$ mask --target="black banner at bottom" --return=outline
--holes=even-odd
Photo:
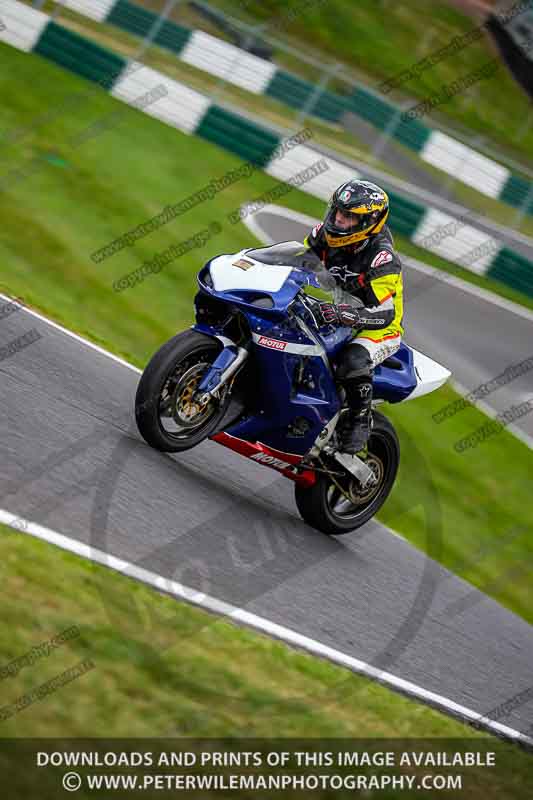
[[[377,798],[430,798],[444,797],[523,800],[533,797],[533,754],[520,747],[491,737],[477,736],[469,739],[365,739],[201,739],[3,739],[0,745],[2,796],[8,800],[56,800],[70,796],[80,798],[161,798],[180,795],[196,798],[294,798],[345,798],[356,796]]]

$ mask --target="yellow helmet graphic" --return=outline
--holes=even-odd
[[[330,247],[342,247],[366,240],[381,231],[387,219],[389,212],[389,200],[387,194],[377,185],[367,181],[357,180],[352,180],[341,185],[334,193],[329,204],[324,223],[325,238]]]

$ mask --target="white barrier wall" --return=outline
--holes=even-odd
[[[481,275],[485,274],[495,255],[501,249],[501,243],[486,233],[467,224],[463,220],[452,217],[438,210],[429,208],[426,212],[412,239],[415,244],[467,269]]]
[[[326,161],[329,170],[312,178],[301,187],[302,190],[325,201],[329,200],[334,190],[347,180],[347,176],[357,177],[352,168],[304,145],[300,145],[288,151],[280,158],[273,158],[265,168],[266,173],[279,180],[285,181],[290,177],[313,165],[320,160]]]
[[[180,60],[218,77],[223,78],[231,83],[256,94],[263,94],[277,69],[276,65],[201,31],[196,30],[192,34],[188,42],[180,54]]]
[[[112,95],[131,105],[135,104],[135,100],[161,84],[165,87],[167,94],[144,108],[144,112],[166,123],[187,133],[191,133],[195,131],[211,103],[209,99],[200,93],[149,67],[143,65],[138,62],[131,62],[126,71],[125,77],[119,79],[111,91]]]
[[[0,0],[0,20],[2,24],[0,32],[0,41],[4,42],[26,52],[32,51],[49,20],[49,16],[31,7],[26,6],[14,0]]]
[[[511,173],[508,169],[480,154],[471,148],[439,131],[433,131],[424,147],[420,153],[420,157],[426,162],[447,173],[455,176],[459,180],[484,194],[493,198],[498,198]]]
[[[116,3],[116,0],[61,0],[61,5],[72,10],[84,15],[97,21],[104,21],[111,10]]]

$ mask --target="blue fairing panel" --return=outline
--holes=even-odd
[[[391,403],[397,403],[406,399],[417,386],[417,379],[412,350],[403,342],[395,353],[393,357],[402,363],[402,369],[394,369],[381,364],[374,369],[374,399],[382,399]]]

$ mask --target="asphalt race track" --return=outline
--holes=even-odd
[[[307,527],[297,515],[290,483],[270,470],[209,442],[178,458],[154,452],[138,437],[133,417],[133,402],[139,373],[24,310],[1,321],[0,347],[33,329],[42,337],[0,363],[0,401],[3,412],[0,442],[1,486],[0,508],[234,605],[375,666],[531,736],[533,699],[510,701],[530,689],[533,658],[533,627],[450,573],[382,525],[370,522],[360,533],[331,540]],[[528,355],[526,330],[531,343],[532,321],[505,313],[505,343],[497,347],[503,309],[494,306],[480,330],[486,308],[469,296],[470,318],[460,316],[466,300],[448,286],[434,283],[409,304],[409,341],[460,373],[476,363],[469,385]],[[430,553],[437,554],[439,545],[438,510],[425,500]],[[295,237],[294,222],[291,232],[265,217],[278,239]],[[409,275],[408,287],[419,286],[416,275]],[[450,307],[443,314],[444,298],[450,295]],[[493,710],[507,702],[505,713]],[[509,353],[509,342],[516,344],[516,352]],[[132,622],[138,612],[132,605]]]

